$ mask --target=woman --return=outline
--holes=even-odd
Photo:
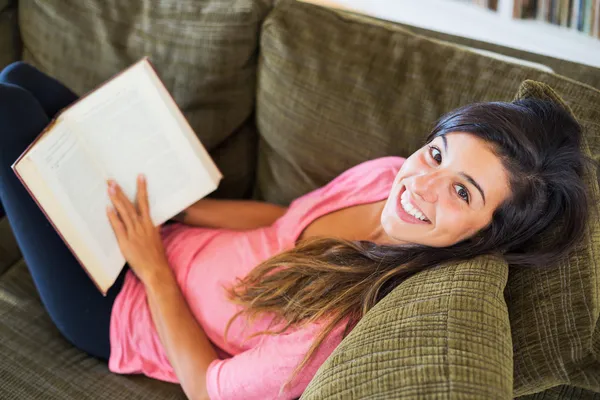
[[[126,198],[115,181],[107,187],[113,205],[106,211],[130,268],[125,270],[106,297],[102,297],[9,168],[57,111],[75,100],[76,96],[56,81],[25,64],[17,62],[0,73],[0,119],[3,127],[0,145],[0,197],[43,302],[55,324],[68,340],[89,354],[109,361],[110,370],[119,373],[143,373],[154,378],[180,383],[189,398],[298,398],[321,364],[364,314],[407,277],[430,266],[496,253],[515,266],[545,265],[569,254],[584,232],[589,202],[582,178],[586,162],[580,151],[581,128],[565,110],[556,104],[535,100],[473,104],[442,116],[422,147],[408,158],[382,157],[351,168],[325,186],[294,201],[288,208],[254,201],[200,200],[177,218],[181,222],[155,228],[150,219],[146,192],[148,183],[140,176],[135,205]]]

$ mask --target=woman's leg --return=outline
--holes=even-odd
[[[117,284],[103,297],[26,191],[12,170],[11,165],[49,122],[49,117],[33,94],[19,86],[0,81],[0,198],[18,243],[44,305],[55,324],[65,337],[76,346],[98,358],[107,359],[110,353],[109,340],[110,316],[114,300],[122,284],[124,273],[119,277]],[[49,108],[58,109],[68,104],[48,104]],[[43,91],[43,85],[37,87]],[[41,77],[35,78],[44,81]]]
[[[48,118],[51,119],[61,110],[77,100],[78,96],[57,80],[43,73],[31,65],[19,61],[11,64],[4,68],[0,73],[0,82],[10,83],[20,87],[30,92],[41,105]]]
[[[0,82],[12,83],[23,88],[32,93],[41,105],[48,117],[52,119],[58,111],[76,100],[77,96],[70,90],[54,79],[42,73],[34,67],[19,61],[11,64],[5,68],[0,73]],[[0,218],[2,218],[5,214],[2,204],[0,202]]]

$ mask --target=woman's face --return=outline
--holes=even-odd
[[[437,247],[446,247],[457,243],[472,236],[490,223],[494,212],[510,195],[507,174],[500,160],[483,140],[467,133],[455,132],[435,139],[410,156],[405,162],[397,175],[381,216],[382,227],[393,242],[404,243],[413,243]]]

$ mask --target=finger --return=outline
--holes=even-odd
[[[148,197],[147,186],[147,182],[144,175],[139,175],[138,179],[137,202],[140,214],[146,221],[150,220],[150,209]]]
[[[134,228],[135,224],[135,218],[137,214],[134,207],[124,194],[119,186],[113,181],[109,181],[109,188],[108,190],[110,198],[123,223],[126,230],[129,231]]]
[[[125,227],[123,223],[117,214],[117,213],[112,207],[108,206],[106,211],[111,225],[116,236],[119,242],[126,237],[127,233]]]

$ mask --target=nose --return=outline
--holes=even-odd
[[[413,178],[413,182],[411,190],[413,193],[421,198],[425,201],[431,203],[435,203],[438,199],[438,194],[443,187],[447,178],[445,173],[440,170],[434,171],[418,175]]]

